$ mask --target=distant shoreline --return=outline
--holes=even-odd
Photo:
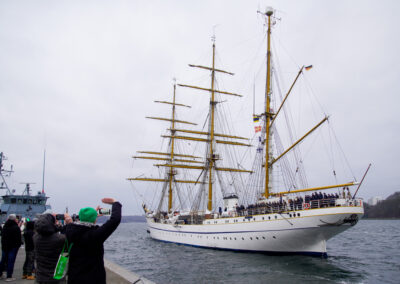
[[[145,216],[135,215],[125,215],[127,216],[122,216],[121,223],[130,223],[137,222],[142,223],[146,222],[146,220]],[[108,220],[109,216],[102,216],[98,218],[97,222],[101,224],[102,223],[106,222]]]
[[[362,220],[400,220],[400,218],[373,218],[363,217]]]

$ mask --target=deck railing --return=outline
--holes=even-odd
[[[363,199],[327,198],[326,199],[312,200],[308,202],[287,202],[285,201],[281,203],[261,204],[251,205],[244,209],[236,209],[236,211],[224,212],[221,214],[194,214],[181,216],[173,223],[177,225],[188,224],[202,224],[205,219],[227,218],[234,217],[249,217],[254,215],[271,214],[276,213],[280,214],[285,212],[289,212],[302,210],[348,206],[363,206]],[[167,223],[171,223],[166,213],[154,218],[156,222]]]
[[[326,199],[312,200],[307,203],[294,203],[268,204],[262,204],[253,205],[249,208],[242,209],[238,209],[236,213],[230,215],[242,216],[257,215],[265,214],[278,213],[293,211],[312,209],[326,208],[330,207],[351,206],[362,206],[362,199],[343,199],[330,198]],[[235,217],[233,216],[224,216],[227,217]]]

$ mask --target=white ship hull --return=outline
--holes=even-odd
[[[209,248],[240,251],[261,252],[273,254],[304,254],[320,256],[326,256],[326,241],[354,225],[362,216],[364,212],[362,205],[357,206],[329,207],[291,212],[257,215],[251,217],[238,217],[211,219],[206,219],[199,225],[172,224],[167,220],[160,222],[155,222],[153,218],[147,218],[148,229],[151,237],[157,240],[187,245]]]

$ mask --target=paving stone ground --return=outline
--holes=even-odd
[[[142,278],[138,275],[129,271],[128,271],[121,267],[109,261],[105,260],[105,264],[107,277],[107,283],[112,284],[124,284],[133,283],[142,284],[140,283],[150,284],[154,283],[146,279]],[[21,247],[17,255],[14,268],[13,278],[16,278],[16,280],[12,282],[6,282],[1,278],[0,283],[29,283],[33,284],[36,282],[33,280],[28,280],[22,279],[22,274],[23,266],[25,259],[25,251],[24,247]]]

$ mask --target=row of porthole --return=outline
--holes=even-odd
[[[235,222],[233,223],[238,222],[240,221],[236,219],[232,220]],[[229,220],[225,220],[225,223],[229,223],[231,221]],[[218,224],[218,221],[214,221],[214,224]],[[251,219],[254,221],[256,221],[256,218]],[[271,216],[269,216],[268,219],[271,220]],[[246,219],[243,219],[243,222],[246,222]],[[277,215],[275,215],[275,219],[277,219]],[[262,220],[265,220],[264,216],[263,218],[262,216]],[[248,221],[252,221],[249,219],[251,218],[247,219]],[[207,223],[208,224],[210,224],[209,220]]]
[[[294,214],[289,214],[289,217],[296,217],[296,213],[292,213]],[[235,222],[239,222],[240,221],[236,219],[232,220]],[[229,223],[230,222],[229,220],[225,220],[225,223]],[[297,217],[300,217],[300,213],[297,213]],[[268,216],[268,220],[271,220],[271,216]],[[217,224],[218,222],[219,221],[214,221],[214,224]],[[274,216],[276,220],[278,218],[276,214],[275,216]],[[262,217],[262,220],[265,220],[265,217]],[[256,221],[256,218],[253,218],[253,221]],[[243,219],[243,222],[247,221],[245,220],[247,219]],[[207,222],[207,224],[210,224],[210,222]],[[249,221],[251,220],[249,219],[248,219]]]
[[[256,240],[262,239],[261,238],[265,240],[266,239],[263,235],[262,237],[255,237]],[[237,240],[237,238],[235,237],[229,237],[229,240]],[[223,240],[228,240],[228,237],[223,237]],[[213,239],[218,239],[219,241],[219,237],[215,237],[214,235]],[[250,240],[253,240],[253,237],[249,237]],[[202,238],[202,236],[197,236],[197,238]],[[243,240],[245,240],[245,238],[243,237],[240,238]],[[176,234],[177,236],[181,236],[180,234]],[[273,236],[274,239],[277,237]],[[183,233],[182,236],[185,236]],[[191,234],[190,237],[193,237]],[[208,235],[206,238],[208,239]]]

